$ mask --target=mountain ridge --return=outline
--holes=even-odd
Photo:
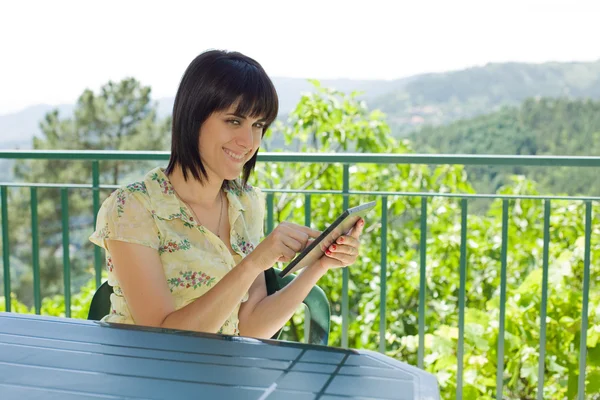
[[[492,63],[458,70],[435,73],[428,73],[392,80],[325,79],[320,81],[322,86],[331,87],[344,92],[359,91],[371,109],[381,109],[386,115],[395,137],[404,136],[428,126],[443,125],[496,111],[505,106],[516,106],[528,98],[545,97],[560,97],[600,99],[600,57],[597,61],[587,62],[576,61],[570,62],[523,63],[516,62]],[[47,112],[57,108],[62,116],[71,116],[75,104],[63,104],[56,106],[39,103],[12,114],[0,115],[0,148],[30,148],[32,136],[40,134],[39,123]],[[285,116],[294,108],[302,93],[315,90],[307,79],[274,77],[273,81],[280,98],[280,117]],[[170,114],[173,102],[172,96],[155,99],[159,117],[164,117]]]

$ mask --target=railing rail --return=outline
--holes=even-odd
[[[439,165],[443,164],[458,165],[519,166],[586,167],[600,167],[600,157],[590,156],[523,156],[501,155],[482,155],[460,154],[456,155],[440,154],[385,154],[363,153],[302,153],[280,152],[259,153],[258,161],[265,162],[333,163],[339,163],[352,165],[361,163],[380,164],[422,164]],[[0,150],[0,159],[49,159],[72,160],[168,160],[170,153],[165,151],[98,151],[90,150],[86,151],[62,150]]]

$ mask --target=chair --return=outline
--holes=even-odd
[[[326,295],[322,289],[318,286],[314,286],[306,297],[303,302],[307,308],[307,317],[310,316],[308,336],[308,343],[322,345],[327,345],[328,341],[330,326],[330,306]],[[92,299],[87,320],[99,320],[110,313],[110,296],[113,292],[112,287],[105,281],[96,291]],[[294,279],[294,275],[289,275],[284,278],[279,277],[279,270],[273,268],[264,272],[267,285],[267,294],[271,295],[288,284]],[[281,330],[271,338],[278,339],[281,333]]]

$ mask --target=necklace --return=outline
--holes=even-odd
[[[221,238],[220,229],[222,219],[223,211],[223,202],[224,204],[222,191],[220,189],[219,193],[220,201],[220,213],[217,227],[216,232],[217,237]],[[193,209],[189,204],[189,203],[184,200],[178,195],[178,196],[182,202],[183,201],[193,214],[197,221],[202,225],[203,225],[197,215]]]

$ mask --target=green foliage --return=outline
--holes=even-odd
[[[504,352],[504,398],[521,399],[535,398],[537,392],[542,270],[542,257],[540,239],[543,235],[541,226],[543,207],[536,201],[521,200],[511,204],[508,255],[508,285],[506,307],[506,326]],[[553,207],[552,212],[548,294],[544,398],[575,398],[578,372],[582,300],[584,234],[583,219],[584,206],[564,202]],[[499,269],[498,258],[500,204],[495,203],[488,217],[496,226],[481,227],[481,220],[470,221],[469,228],[482,233],[473,239],[477,245],[469,247],[469,281],[472,285],[467,285],[467,301],[465,335],[465,383],[471,395],[464,398],[491,398],[495,395],[499,314],[500,310],[498,273]],[[446,393],[455,393],[456,352],[458,335],[455,323],[438,326],[434,323],[425,338],[426,350],[425,362],[429,370],[437,372],[442,387]],[[600,269],[592,264],[592,287],[589,304],[588,355],[588,394],[598,393],[592,378],[598,369],[596,332],[600,330],[600,291],[598,286]],[[401,344],[395,354],[407,358],[416,351],[417,336],[406,336],[399,339]],[[505,190],[505,194],[537,194],[532,190],[516,191],[512,187]],[[436,258],[440,253],[434,240],[427,252]],[[592,260],[600,256],[600,244],[594,243],[592,247]],[[514,187],[531,188],[525,181],[521,180]],[[592,234],[598,235],[598,216]],[[478,281],[478,276],[489,276],[486,280]],[[437,278],[434,270],[432,278]]]
[[[11,312],[22,313],[26,314],[27,313],[31,313],[28,307],[22,303],[17,300],[17,298],[14,293],[11,293],[11,298],[10,302],[11,308]],[[0,312],[5,312],[6,310],[6,297],[4,296],[0,296]]]
[[[91,280],[81,287],[80,292],[71,297],[71,318],[83,319],[87,319],[90,304],[96,289],[94,280]],[[50,316],[65,317],[65,299],[63,295],[55,295],[55,296],[43,298],[41,306],[40,314]],[[19,302],[13,294],[11,297],[11,312],[26,314],[35,314],[35,310],[32,306],[31,308]],[[0,311],[5,311],[5,299],[2,295],[0,298]]]
[[[361,258],[349,270],[349,347],[378,350],[379,345],[381,266],[381,213],[388,213],[386,284],[386,329],[385,338],[387,353],[404,361],[417,364],[418,336],[420,198],[411,196],[390,196],[387,210],[377,209],[367,217],[367,228],[362,238]],[[504,399],[528,399],[536,396],[539,346],[543,222],[543,204],[536,200],[512,200],[510,204],[504,372]],[[577,383],[582,297],[583,263],[583,207],[580,203],[558,202],[552,207],[549,290],[544,398],[573,398]],[[467,268],[464,376],[464,398],[495,398],[499,312],[502,202],[496,200],[485,214],[468,214]],[[459,200],[436,196],[428,200],[427,270],[426,274],[425,367],[437,375],[445,398],[454,398],[457,379],[458,306],[461,229],[461,210]],[[391,139],[381,113],[371,112],[355,97],[319,87],[317,93],[304,96],[286,124],[274,130],[272,135],[282,135],[302,152],[331,152],[344,149],[360,152],[411,152],[408,142],[398,143]],[[351,166],[351,188],[355,190],[448,193],[474,193],[464,169],[457,166],[361,165]],[[259,166],[259,186],[269,188],[341,190],[341,165],[278,164]],[[588,393],[596,393],[593,377],[597,374],[597,332],[600,328],[600,269],[592,264],[588,340]],[[342,270],[328,273],[318,284],[325,288],[332,305],[331,345],[341,345]],[[323,230],[341,208],[340,196],[316,195],[311,197],[311,226]],[[305,197],[284,193],[275,196],[275,219],[304,223]],[[513,177],[499,192],[505,194],[537,195],[536,184],[521,177]],[[302,317],[298,314],[284,334],[290,341],[301,338]],[[350,197],[351,205],[374,198],[361,195]],[[600,256],[600,244],[595,242],[592,248],[592,260]],[[593,235],[599,234],[597,206]]]
[[[91,301],[96,290],[95,282],[94,278],[82,286],[79,293],[71,297],[71,318],[86,319],[88,314]],[[65,299],[63,295],[56,295],[51,297],[47,297],[43,299],[41,307],[41,314],[45,315],[61,317],[65,317]]]

